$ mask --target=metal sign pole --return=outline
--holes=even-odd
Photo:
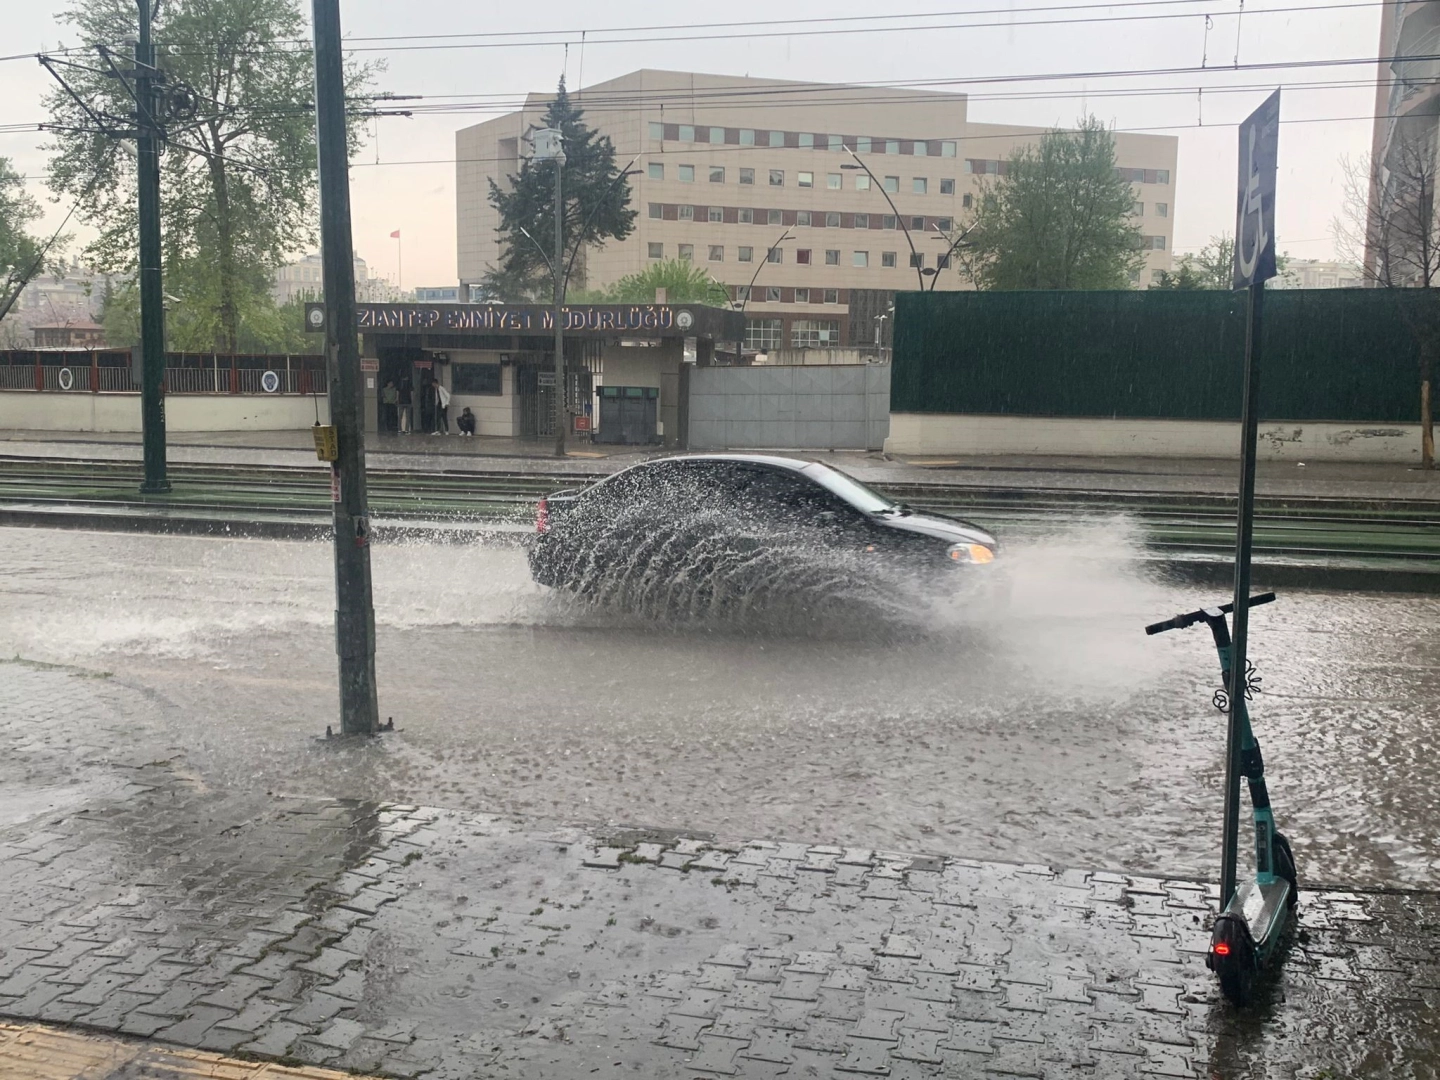
[[[1227,734],[1225,815],[1223,825],[1220,905],[1223,909],[1235,894],[1239,833],[1241,763],[1240,758],[1240,728],[1245,693],[1254,508],[1255,462],[1258,437],[1258,399],[1264,291],[1264,281],[1276,274],[1274,224],[1280,91],[1276,90],[1240,127],[1239,181],[1233,286],[1247,289],[1247,319],[1241,423],[1241,460],[1238,506]]]
[[[139,35],[135,50],[135,89],[137,100],[137,167],[140,299],[141,313],[141,397],[143,476],[140,492],[147,494],[167,493],[172,489],[167,475],[164,397],[165,354],[161,239],[160,176],[154,46],[151,39],[151,0],[139,0]]]

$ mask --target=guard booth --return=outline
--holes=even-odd
[[[550,441],[557,423],[566,423],[570,436],[608,444],[685,446],[687,442],[689,369],[712,364],[717,351],[732,351],[745,332],[742,313],[703,305],[576,305],[564,307],[565,355],[563,386],[556,384],[553,309],[538,305],[432,304],[358,304],[356,328],[361,337],[367,432],[400,435],[385,403],[387,385],[410,390],[411,432],[427,433],[445,425],[437,413],[436,383],[449,391],[448,426],[453,434],[462,411],[468,407],[476,420],[476,435]],[[324,305],[309,304],[306,313],[307,330],[324,332]]]

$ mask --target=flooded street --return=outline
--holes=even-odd
[[[597,610],[532,585],[519,549],[395,543],[374,550],[381,713],[400,729],[368,749],[316,742],[336,711],[330,547],[326,544],[0,529],[0,656],[102,672],[145,695],[115,739],[116,757],[181,758],[203,784],[298,794],[384,799],[561,821],[606,822],[1211,878],[1217,869],[1224,718],[1209,703],[1219,673],[1205,628],[1146,639],[1143,625],[1221,597],[1143,577],[1123,522],[1077,530],[1009,550],[1010,603],[983,610],[943,597],[897,623],[832,618],[819,625],[662,624]],[[1440,885],[1440,767],[1430,749],[1440,710],[1439,600],[1421,596],[1291,593],[1252,617],[1252,653],[1265,683],[1253,708],[1280,826],[1293,840],[1303,882]],[[31,765],[23,783],[54,794],[90,766],[55,756],[51,776]],[[59,717],[50,738],[60,748],[75,735]]]

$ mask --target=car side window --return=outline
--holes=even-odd
[[[753,468],[744,470],[749,475],[745,489],[748,503],[763,511],[804,523],[822,523],[827,520],[842,522],[855,516],[854,510],[828,491],[799,475],[776,469]],[[835,515],[832,519],[821,515]]]

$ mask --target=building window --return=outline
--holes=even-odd
[[[709,245],[708,250],[708,261],[713,262],[724,262],[724,247],[721,245]]]
[[[739,183],[743,185],[753,185],[755,182],[755,172],[754,168],[747,168],[743,167],[739,169]]]
[[[725,173],[725,168],[722,166],[710,166],[708,174],[710,183],[724,183],[726,178]]]
[[[649,259],[659,259],[663,258],[663,243],[649,242],[647,246]]]
[[[648,216],[652,219],[661,219],[663,216],[663,209],[662,204],[656,203],[648,203]]]
[[[953,195],[955,192],[955,183],[953,178],[942,178],[939,182],[939,192],[943,195]]]
[[[835,152],[840,152],[844,150],[843,141],[842,136],[833,134],[828,136],[827,144],[830,151]]]
[[[785,135],[783,131],[769,131],[769,146],[774,147],[783,147],[785,144]]]
[[[734,298],[737,303],[747,303],[751,297],[751,286],[735,286],[734,290],[735,295]]]
[[[827,176],[827,190],[841,190],[843,187],[843,178],[841,174],[837,173],[829,173]]]
[[[910,230],[913,232],[923,232],[925,228],[925,220],[923,216],[912,216],[910,219]]]
[[[752,146],[756,145],[756,134],[754,130],[748,129],[739,129],[739,144],[743,146]]]
[[[801,348],[831,347],[839,344],[839,322],[835,320],[807,320],[794,320],[791,329],[791,347]]]
[[[796,288],[794,292],[794,302],[798,304],[807,304],[811,301],[809,296],[810,290],[807,288]]]
[[[839,304],[839,293],[838,289],[825,289],[823,295],[823,302],[826,304]]]
[[[663,163],[657,162],[650,162],[647,166],[647,174],[649,179],[656,180],[664,180],[664,167]]]
[[[1161,202],[1155,204],[1157,217],[1166,218],[1168,217],[1168,204]]]
[[[1143,216],[1144,212],[1144,205],[1143,201],[1133,201],[1131,208],[1131,214],[1134,216]]]
[[[771,169],[769,172],[769,186],[783,187],[785,182],[785,177],[784,170],[776,169]]]
[[[1167,185],[1170,183],[1170,174],[1168,170],[1157,170],[1157,183]]]
[[[767,263],[775,264],[779,264],[783,263],[783,250],[779,246],[768,249],[766,259]]]
[[[935,226],[939,231],[948,233],[951,229],[953,225],[952,219],[945,217],[935,219]]]
[[[807,210],[797,211],[796,226],[809,227],[812,223],[812,213]]]
[[[825,223],[827,228],[837,228],[841,227],[841,214],[838,212],[827,212]]]
[[[753,247],[749,246],[740,246],[737,251],[737,261],[743,263],[749,263],[753,261]]]
[[[782,300],[782,289],[778,286],[766,286],[765,302],[770,303],[780,303]]]
[[[869,262],[868,251],[852,251],[852,266],[859,268],[868,268]]]
[[[1158,269],[1152,269],[1150,272],[1150,279],[1152,283],[1160,281],[1164,272]]]
[[[693,165],[681,164],[677,168],[678,179],[682,182],[693,182],[695,177],[695,169]]]
[[[882,227],[886,230],[894,230],[898,227],[896,217],[892,215],[884,215],[882,219]]]
[[[767,224],[772,226],[783,225],[783,211],[776,209],[771,209],[767,211]]]
[[[694,245],[682,243],[678,245],[678,256],[680,260],[687,261],[693,261],[694,257]]]
[[[859,229],[869,229],[869,217],[868,213],[856,213],[854,216],[854,228]]]
[[[884,176],[883,185],[885,191],[891,193],[899,193],[900,180],[898,176]]]
[[[709,127],[709,142],[712,144],[724,144],[726,140],[725,137],[725,129],[722,127]]]
[[[810,265],[812,253],[810,249],[797,249],[795,262],[800,265]]]
[[[897,266],[897,256],[896,252],[883,252],[881,264],[883,268],[893,268]]]
[[[912,192],[915,194],[928,194],[928,179],[921,177],[912,178]]]
[[[797,186],[803,188],[809,188],[813,187],[814,181],[814,176],[813,172],[807,171],[800,171],[797,175]]]
[[[664,124],[660,122],[652,122],[649,122],[649,135],[651,139],[664,140]]]
[[[900,152],[900,144],[898,140],[886,140],[884,144],[884,153],[888,155],[898,155]]]
[[[678,207],[678,220],[687,221],[694,221],[694,206],[690,205],[682,205]]]
[[[810,133],[801,133],[798,137],[798,144],[800,148],[813,148],[814,144],[814,135]]]
[[[957,144],[952,141],[944,141],[940,143],[941,149],[941,157],[948,158],[955,158],[957,155]]]
[[[1166,238],[1163,236],[1156,236],[1152,238],[1153,250],[1164,250],[1166,245]]]
[[[838,266],[840,263],[840,251],[837,249],[827,249],[825,252],[825,264],[829,266]]]
[[[944,270],[950,268],[951,256],[949,253],[938,254],[936,261],[936,270]]]
[[[924,253],[915,252],[910,255],[909,263],[911,268],[915,268],[924,269]]]
[[[859,153],[867,153],[871,152],[872,146],[872,141],[870,137],[866,136],[859,136],[856,141],[856,148]]]
[[[782,333],[783,323],[781,319],[748,319],[746,325],[745,346],[761,351],[767,351],[780,348],[782,344]]]
[[[973,194],[967,193],[962,196],[962,207],[966,209],[972,208],[973,204]]]
[[[746,224],[753,224],[753,208],[739,208],[737,212],[737,218],[739,223]]]
[[[928,142],[921,140],[917,140],[912,143],[912,156],[928,156]]]
[[[708,208],[708,221],[712,223],[719,223],[723,222],[723,207],[712,206]]]
[[[862,172],[856,174],[854,178],[854,187],[856,191],[867,191],[871,189],[871,177],[867,174]]]
[[[679,141],[695,143],[695,127],[692,125],[682,125],[679,125],[678,137]]]

